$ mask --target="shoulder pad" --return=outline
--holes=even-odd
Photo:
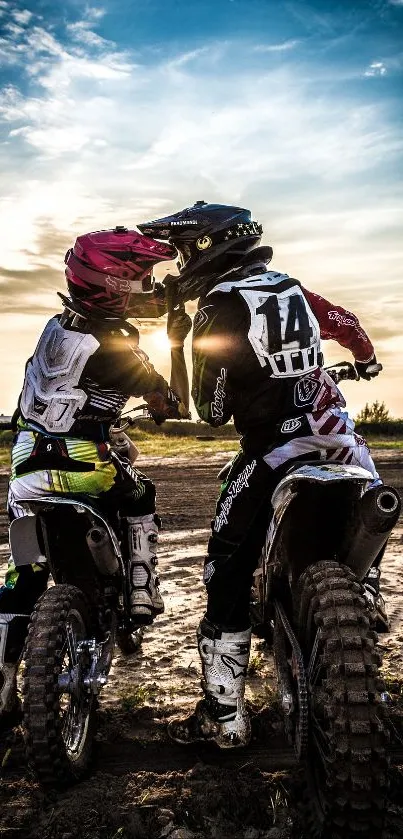
[[[249,288],[252,286],[255,288],[263,287],[269,285],[276,285],[284,281],[290,279],[289,275],[278,272],[270,271],[263,274],[252,276],[238,280],[230,280],[222,282],[212,288],[206,296],[209,296],[217,292],[222,292],[227,293],[233,290],[240,290]]]

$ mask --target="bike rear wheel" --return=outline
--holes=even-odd
[[[381,685],[379,674],[380,656],[376,649],[377,637],[371,626],[361,586],[351,570],[332,561],[311,565],[301,576],[298,586],[296,601],[298,639],[303,650],[307,672],[309,715],[308,753],[305,761],[306,809],[311,835],[317,838],[325,836],[334,839],[371,839],[382,836],[386,805],[387,779],[387,747],[388,737],[380,695]]]
[[[24,655],[25,665],[23,683],[23,725],[28,759],[39,781],[46,786],[58,786],[78,779],[84,775],[90,762],[95,723],[95,699],[84,684],[83,677],[89,663],[87,652],[80,652],[80,642],[90,638],[90,619],[87,603],[81,591],[70,585],[54,585],[40,598],[32,615]]]

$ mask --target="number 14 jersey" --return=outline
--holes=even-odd
[[[238,432],[244,434],[264,425],[269,435],[281,419],[306,412],[345,404],[342,395],[322,369],[321,339],[334,339],[352,352],[356,360],[365,361],[372,357],[374,348],[355,315],[302,287],[299,281],[281,273],[270,271],[258,275],[219,282],[200,302],[194,322],[193,345],[193,397],[200,417],[213,425],[224,424],[233,415]]]

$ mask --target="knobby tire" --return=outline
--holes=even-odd
[[[73,586],[63,584],[49,588],[39,600],[32,615],[24,654],[25,664],[23,683],[23,729],[29,763],[39,781],[45,786],[60,786],[79,779],[85,774],[90,763],[95,724],[96,705],[92,697],[85,696],[82,689],[77,700],[59,690],[58,677],[65,668],[68,656],[67,633],[66,627],[71,624],[79,640],[90,637],[90,622],[87,604],[81,591]],[[76,750],[69,748],[68,734],[69,714],[74,718],[75,713],[78,723],[78,742]]]
[[[304,806],[311,836],[338,839],[381,839],[386,807],[388,761],[387,756],[388,733],[380,696],[382,685],[379,675],[381,658],[376,649],[377,637],[371,626],[361,586],[351,570],[332,561],[311,565],[300,578],[296,597],[297,631],[307,668],[311,667],[308,684],[310,718],[308,754],[305,764],[305,787]]]

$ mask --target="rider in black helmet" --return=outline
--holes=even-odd
[[[251,583],[270,519],[270,499],[275,486],[294,460],[329,460],[360,465],[371,471],[375,482],[380,481],[365,441],[353,434],[354,424],[345,411],[344,397],[324,370],[320,339],[333,338],[353,353],[358,376],[368,379],[379,372],[371,342],[354,315],[302,287],[298,280],[268,268],[273,248],[259,246],[262,228],[246,209],[201,202],[169,217],[138,226],[144,234],[173,243],[179,253],[179,277],[166,278],[166,287],[178,306],[191,299],[200,298],[193,326],[193,396],[199,416],[215,427],[224,424],[233,416],[236,428],[242,435],[241,450],[234,461],[219,498],[205,562],[204,579],[207,590],[207,609],[197,631],[203,674],[204,697],[189,718],[170,725],[170,734],[178,741],[213,740],[222,748],[246,745],[250,737],[250,722],[244,703],[245,678],[249,657],[251,635],[249,605]]]
[[[184,302],[201,297],[212,283],[225,272],[248,261],[248,254],[253,251],[252,262],[268,263],[271,259],[273,252],[271,247],[256,248],[262,236],[262,226],[253,220],[249,210],[241,208],[198,201],[193,206],[173,215],[138,226],[145,235],[149,235],[174,242],[178,253],[179,277],[166,277],[164,281],[167,286],[171,282],[178,300]]]

